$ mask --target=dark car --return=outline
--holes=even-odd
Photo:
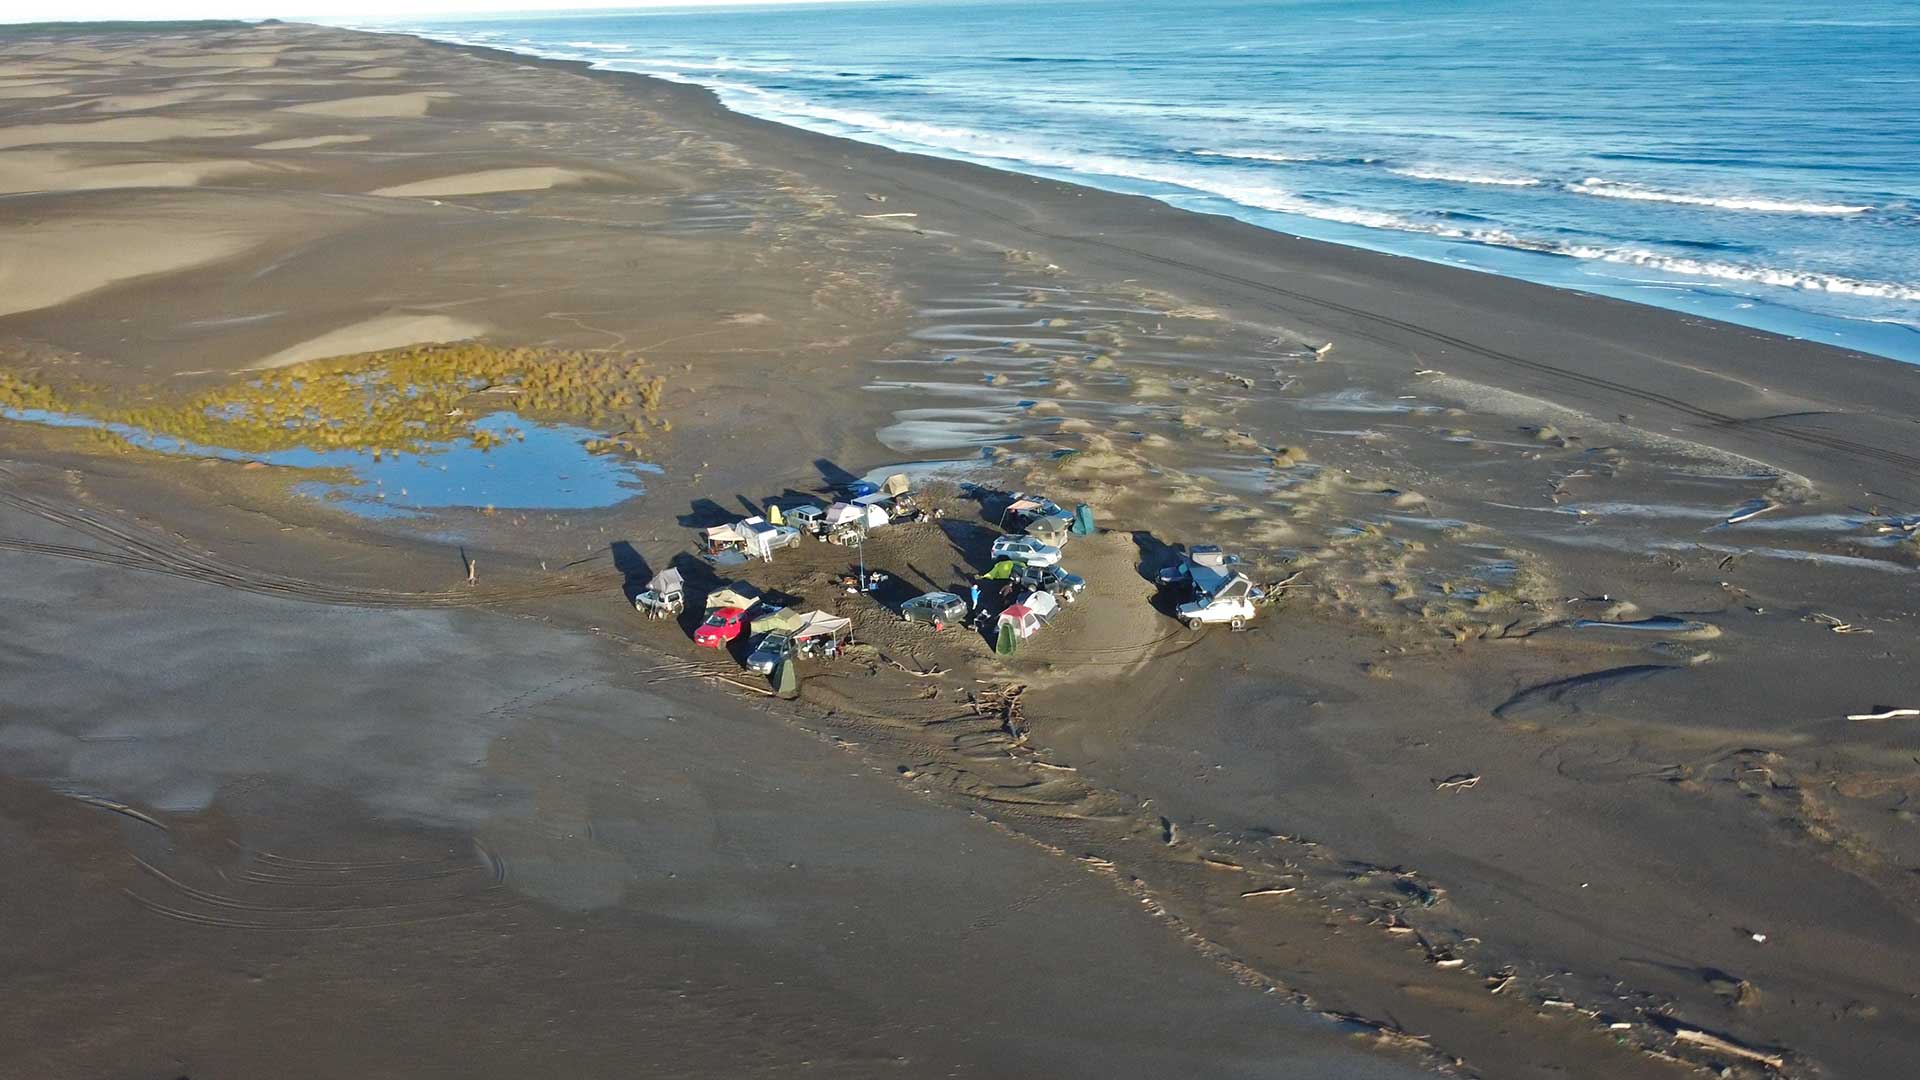
[[[902,605],[902,614],[906,621],[927,623],[937,630],[964,623],[969,609],[967,601],[952,593],[942,592],[930,592],[914,598]]]
[[[770,675],[781,662],[791,659],[796,654],[796,645],[790,633],[783,631],[773,631],[764,636],[747,658],[747,666],[758,673]]]
[[[1049,592],[1062,602],[1073,602],[1085,587],[1085,581],[1081,576],[1067,572],[1057,566],[1015,565],[1011,579],[1014,583],[1027,589]]]

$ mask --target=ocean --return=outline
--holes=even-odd
[[[1547,4],[1514,0],[882,0],[878,2],[418,19],[351,24],[567,59],[709,86],[730,109],[816,131],[1136,194],[1309,237],[1598,293],[1920,363],[1920,5],[1908,0],[1606,0]]]

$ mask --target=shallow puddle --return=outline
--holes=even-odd
[[[387,452],[377,457],[367,451],[294,449],[255,453],[193,443],[130,425],[41,410],[0,409],[0,418],[49,426],[110,432],[133,445],[164,454],[235,461],[258,461],[281,467],[343,470],[354,478],[348,481],[314,480],[295,484],[295,492],[330,502],[365,517],[400,517],[435,509],[478,506],[500,509],[580,509],[611,506],[643,492],[642,476],[661,472],[657,466],[587,451],[585,443],[597,434],[579,427],[534,423],[509,412],[492,413],[472,425],[500,439],[493,449],[483,449],[465,438],[417,452]]]

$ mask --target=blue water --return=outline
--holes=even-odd
[[[1920,362],[1920,4],[1910,0],[1600,0],[1558,4],[1497,0],[987,0],[935,1],[413,20],[378,25],[704,84],[741,112],[890,146],[1149,195],[1288,232],[1611,295]]]
[[[298,448],[256,454],[197,444],[130,425],[46,410],[0,408],[0,419],[62,427],[106,430],[139,447],[162,453],[240,461],[256,460],[283,467],[344,470],[353,478],[347,482],[307,481],[294,485],[298,493],[327,501],[364,517],[385,518],[413,517],[434,509],[489,506],[499,509],[580,509],[612,506],[643,492],[642,474],[661,472],[657,466],[589,452],[584,444],[597,434],[579,427],[531,423],[510,412],[496,412],[473,422],[502,441],[490,450],[465,439],[431,446],[419,452],[389,452],[377,457],[365,451]]]

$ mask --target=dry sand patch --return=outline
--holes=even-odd
[[[485,170],[430,179],[372,190],[369,195],[395,197],[443,197],[517,191],[540,190],[592,181],[618,179],[607,174],[555,167],[540,166]]]
[[[197,186],[210,180],[264,170],[264,166],[241,160],[177,161],[148,161],[90,164],[80,154],[58,150],[40,151],[24,150],[0,152],[0,193]]]
[[[367,352],[373,352],[419,344],[442,343],[465,340],[484,334],[489,328],[481,324],[445,315],[393,312],[337,329],[279,351],[250,366],[251,370],[276,368],[318,359]]]
[[[415,118],[427,115],[432,100],[456,96],[447,91],[424,91],[410,93],[353,97],[285,107],[278,111],[296,114],[353,118]]]
[[[200,89],[178,89],[153,93],[112,95],[95,99],[85,106],[88,110],[100,112],[132,112],[209,99],[231,91],[209,87]]]
[[[344,73],[350,77],[360,79],[388,79],[400,77],[406,73],[405,69],[389,66],[383,66],[356,70]]]
[[[0,84],[0,99],[13,100],[39,99],[65,96],[71,92],[68,87],[60,84],[46,83],[28,83],[24,84]]]
[[[209,139],[243,137],[264,133],[271,129],[258,121],[226,119],[193,119],[169,117],[120,117],[112,119],[88,122],[23,125],[0,128],[0,149],[27,146],[66,143],[139,143],[173,139]]]
[[[27,225],[0,228],[0,316],[54,306],[114,285],[144,277],[188,269],[235,256],[268,238],[275,229],[263,222],[249,225],[221,221],[209,215],[190,218],[143,214],[134,206],[122,212],[54,217]]]
[[[251,149],[264,150],[291,150],[315,148],[325,146],[357,143],[370,141],[373,136],[362,134],[355,135],[340,134],[292,138],[257,144]]]
[[[254,50],[238,52],[210,52],[191,54],[143,54],[136,51],[125,54],[110,54],[106,62],[139,64],[145,66],[172,69],[184,69],[218,67],[237,70],[270,68],[278,62],[280,52],[292,46],[280,46],[265,50]]]

